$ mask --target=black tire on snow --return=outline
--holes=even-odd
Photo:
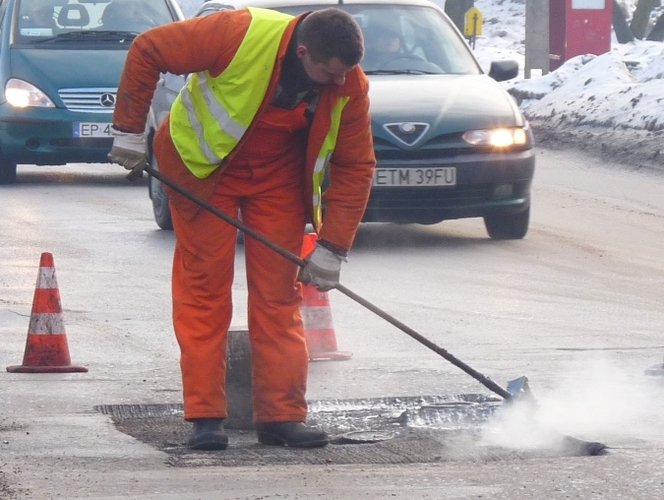
[[[173,230],[173,225],[168,200],[168,196],[161,182],[157,179],[151,176],[149,177],[149,193],[152,203],[155,221],[160,228],[164,230]],[[153,152],[150,159],[152,168],[158,171],[159,169],[158,163]]]
[[[520,239],[524,238],[528,231],[529,224],[530,208],[517,214],[504,214],[488,216],[484,217],[484,221],[486,229],[491,239],[499,240]]]
[[[12,184],[16,181],[17,175],[17,165],[14,163],[6,163],[0,156],[0,184]]]

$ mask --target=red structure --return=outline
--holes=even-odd
[[[556,69],[566,61],[578,55],[589,54],[599,55],[610,51],[611,45],[612,13],[613,0],[550,0],[549,9],[549,36],[550,68],[551,72]]]

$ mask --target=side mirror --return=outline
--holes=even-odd
[[[489,74],[490,77],[499,82],[515,78],[518,74],[519,69],[518,62],[513,60],[503,60],[501,61],[493,61],[491,64]]]

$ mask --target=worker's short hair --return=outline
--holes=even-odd
[[[306,46],[313,60],[318,63],[324,63],[336,57],[346,66],[356,66],[361,60],[364,53],[364,44],[361,29],[353,17],[345,11],[335,8],[327,8],[308,14],[301,22],[297,32],[298,42]]]

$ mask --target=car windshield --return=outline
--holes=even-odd
[[[129,35],[140,33],[152,27],[172,21],[173,17],[165,0],[20,0],[17,5],[15,41],[24,44],[68,43],[77,40],[119,40],[118,35],[125,38]]]
[[[466,43],[458,34],[452,24],[445,19],[436,9],[424,6],[360,4],[338,6],[353,15],[361,27],[365,40],[365,55],[361,65],[367,74],[480,74],[481,70]],[[312,4],[307,6],[277,8],[278,10],[292,14],[328,7]]]

